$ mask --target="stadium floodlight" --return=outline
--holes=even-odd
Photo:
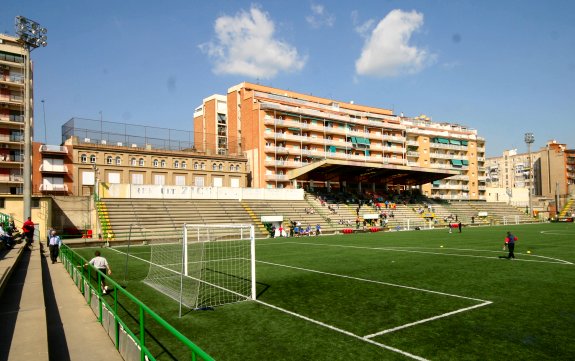
[[[31,210],[32,176],[31,172],[32,164],[31,160],[32,156],[32,121],[30,101],[32,84],[30,72],[31,68],[30,54],[32,50],[40,46],[44,47],[47,46],[47,29],[43,27],[38,23],[22,16],[16,16],[15,21],[16,34],[24,49],[25,63],[25,70],[24,109],[24,151],[23,174],[23,212],[24,218],[31,216]]]
[[[526,144],[527,144],[528,150],[529,172],[529,191],[528,195],[529,209],[529,216],[533,216],[532,200],[533,186],[533,167],[531,153],[531,144],[533,144],[535,140],[533,133],[525,133],[525,135],[524,139]]]
[[[191,309],[207,309],[212,307],[256,298],[255,263],[255,237],[253,225],[231,224],[183,224],[182,243],[162,243],[150,244],[151,251],[148,276],[144,279],[144,283],[178,302],[181,316],[183,307]]]

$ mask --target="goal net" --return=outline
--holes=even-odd
[[[207,224],[184,224],[183,228],[182,241],[177,243],[154,244],[150,245],[151,249],[149,272],[143,282],[177,301],[180,305],[180,315],[182,306],[193,309],[201,309],[256,298],[255,278],[255,250],[254,229],[253,225],[228,224],[211,225]]]

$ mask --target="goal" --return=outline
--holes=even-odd
[[[192,309],[203,309],[256,298],[254,225],[237,224],[184,224],[181,242],[158,244],[150,244],[151,250],[149,271],[144,283],[177,301],[180,306],[180,317],[183,306]]]

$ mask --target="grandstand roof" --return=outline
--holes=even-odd
[[[289,171],[286,176],[291,180],[296,179],[303,180],[326,181],[335,181],[348,180],[380,183],[410,185],[418,185],[460,174],[458,171],[443,169],[432,169],[420,167],[364,162],[356,162],[343,160],[325,159],[307,165],[303,167]]]

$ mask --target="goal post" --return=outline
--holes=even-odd
[[[178,244],[151,244],[150,265],[148,275],[144,281],[148,285],[177,301],[180,307],[180,316],[182,307],[194,309],[202,309],[256,298],[255,255],[255,231],[253,225],[237,224],[184,224],[182,228],[182,239]]]

